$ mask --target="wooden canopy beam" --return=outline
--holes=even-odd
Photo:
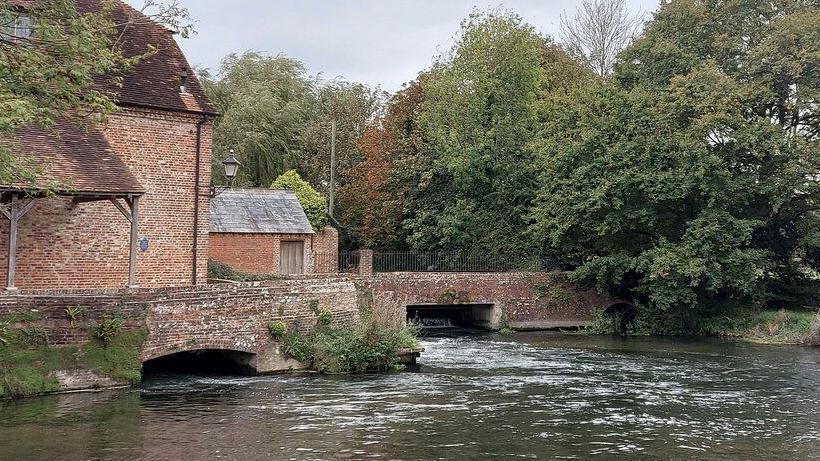
[[[7,291],[16,291],[15,280],[16,266],[17,238],[19,221],[32,209],[35,204],[35,199],[31,198],[24,200],[20,205],[20,193],[12,193],[10,202],[8,207],[4,206],[0,208],[0,212],[10,221],[9,236],[8,263],[7,268]]]
[[[139,196],[124,197],[127,207],[114,198],[110,199],[114,205],[131,224],[130,230],[129,253],[129,271],[128,288],[138,288],[137,271],[137,254],[139,226]]]

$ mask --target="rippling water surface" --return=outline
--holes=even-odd
[[[738,343],[655,339],[609,339],[539,333],[506,335],[494,334],[429,338],[417,372],[355,377],[312,376],[216,377],[155,376],[139,390],[57,396],[11,403],[0,407],[0,459],[17,460],[277,460],[374,459],[399,460],[530,459],[610,459],[614,457],[645,459],[820,459],[820,351],[802,348],[756,346]]]

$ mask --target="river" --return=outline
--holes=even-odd
[[[401,460],[540,459],[756,459],[820,459],[820,350],[795,347],[772,347],[722,341],[645,338],[602,338],[544,333],[491,334],[427,337],[418,371],[366,376],[279,375],[254,377],[187,376],[159,375],[150,377],[140,389],[44,397],[2,404],[0,415],[0,460],[289,460],[366,459]]]

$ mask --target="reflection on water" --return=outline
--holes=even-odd
[[[396,460],[461,459],[608,459],[617,456],[648,459],[820,459],[820,350],[770,347],[712,341],[593,338],[538,333],[509,335],[487,334],[426,339],[419,372],[357,377],[330,376],[202,377],[156,376],[139,390],[57,396],[5,404],[0,412],[0,460],[143,460],[374,459]]]

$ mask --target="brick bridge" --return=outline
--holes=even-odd
[[[317,313],[325,310],[332,311],[335,322],[348,323],[356,322],[362,309],[368,309],[380,320],[393,323],[406,322],[408,309],[459,309],[478,326],[496,328],[503,322],[514,328],[526,329],[580,326],[591,320],[595,309],[606,308],[617,301],[570,283],[562,272],[547,273],[385,273],[368,276],[346,275],[290,277],[267,282],[205,285],[183,288],[89,291],[27,291],[0,297],[0,319],[21,313],[29,313],[28,320],[10,328],[40,327],[45,330],[52,345],[81,345],[89,340],[89,333],[105,316],[116,315],[124,319],[128,329],[143,329],[148,332],[139,357],[144,362],[178,352],[214,349],[244,353],[253,367],[261,373],[298,367],[297,363],[286,360],[277,344],[266,331],[270,322],[281,320],[304,332],[315,326]],[[85,314],[72,325],[66,314],[66,307],[83,307]]]

